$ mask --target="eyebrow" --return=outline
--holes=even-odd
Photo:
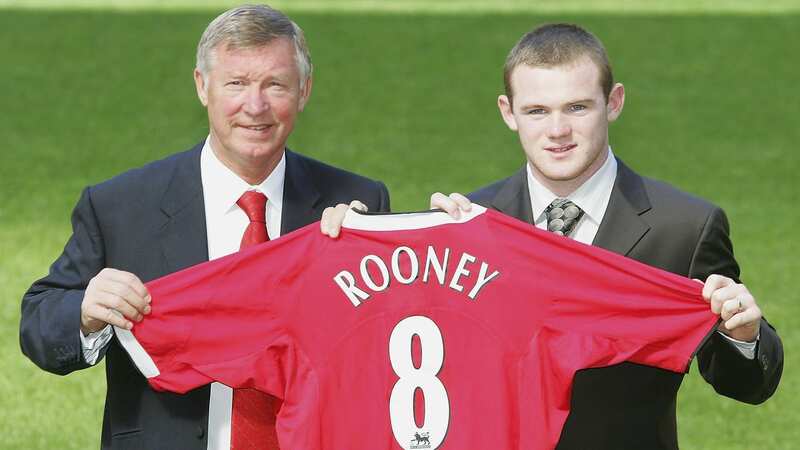
[[[224,73],[223,71],[223,77],[226,78],[231,78],[238,79],[249,78],[249,74],[248,74],[244,72],[225,71]]]
[[[548,107],[547,106],[539,104],[523,104],[518,107],[521,109],[527,110],[528,109],[545,109]]]
[[[550,107],[541,104],[535,103],[528,104],[524,104],[520,105],[520,109],[524,110],[533,109],[549,109]],[[564,103],[564,105],[581,104],[579,103],[588,104],[594,104],[596,100],[589,98],[583,99],[571,100]]]

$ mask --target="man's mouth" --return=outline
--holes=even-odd
[[[554,153],[563,153],[573,149],[573,148],[577,147],[577,144],[572,143],[574,144],[568,144],[553,146],[548,146],[544,148],[546,151]]]
[[[254,125],[239,125],[239,127],[258,132],[263,131],[271,127],[273,125],[261,124],[258,124]]]

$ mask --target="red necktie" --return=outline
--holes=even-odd
[[[231,450],[275,450],[279,449],[275,427],[276,415],[282,403],[277,398],[253,389],[234,389],[233,395],[231,437]],[[269,241],[266,226],[265,211],[267,199],[264,194],[254,191],[247,191],[240,198],[237,203],[247,215],[250,221],[241,240],[240,249],[244,249],[250,246]]]

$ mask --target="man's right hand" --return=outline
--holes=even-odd
[[[102,330],[108,324],[127,329],[131,329],[133,325],[132,321],[140,322],[143,316],[150,313],[150,304],[151,298],[146,288],[139,278],[131,273],[109,268],[105,268],[90,280],[84,295],[81,306],[81,330],[84,335]]]
[[[461,211],[468,212],[471,210],[472,202],[466,197],[459,193],[451,193],[448,197],[438,191],[430,196],[430,209],[441,209],[448,213],[453,219],[459,219],[461,216]]]

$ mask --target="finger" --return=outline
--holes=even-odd
[[[461,215],[460,213],[460,209],[457,202],[449,197],[441,193],[437,192],[431,196],[430,201],[430,205],[431,209],[441,209],[450,215],[453,219],[459,219]]]
[[[323,212],[321,217],[320,224],[320,230],[323,235],[330,236],[330,226],[331,216],[334,212],[334,207],[326,207]]]
[[[467,197],[459,193],[451,193],[448,197],[457,203],[459,208],[464,211],[467,212],[471,211],[472,203]]]
[[[133,323],[129,321],[111,309],[99,304],[94,304],[89,307],[86,312],[87,317],[104,323],[127,329],[132,329]]]
[[[101,291],[94,294],[95,303],[106,308],[115,310],[127,319],[139,322],[142,318],[142,314],[132,305],[125,300],[125,299],[114,293],[103,291]],[[105,320],[104,316],[99,319]]]
[[[742,291],[741,285],[734,284],[715,289],[710,295],[709,301],[710,301],[712,312],[719,315],[722,311],[723,305],[728,301],[738,298]]]
[[[134,285],[138,280],[133,284],[129,284],[113,282],[114,283],[108,285],[109,292],[116,295],[135,308],[139,313],[144,314],[149,313],[150,308],[148,300],[142,297],[139,292],[135,289]]]
[[[720,316],[723,321],[727,321],[735,315],[745,310],[741,301],[737,298],[733,298],[735,299],[730,299],[724,302],[721,308]]]
[[[368,207],[360,201],[358,200],[354,200],[350,203],[349,208],[357,210],[362,212],[366,212],[368,211]]]
[[[136,312],[144,314],[149,313],[149,298],[142,298],[136,288],[136,284],[142,284],[138,280],[138,278],[120,277],[116,279],[102,278],[97,277],[91,284],[91,288],[86,290],[91,299],[98,294],[103,296],[105,306],[116,307],[108,302],[117,301],[112,298],[118,298],[128,305],[136,310]],[[120,310],[128,317],[133,317],[125,312],[125,310]]]
[[[148,304],[151,300],[150,295],[145,285],[135,274],[128,272],[110,268],[104,268],[98,275],[99,278],[105,280],[112,280],[126,285],[135,292],[138,297],[144,299]]]
[[[329,236],[332,238],[336,238],[339,236],[342,224],[344,220],[346,214],[349,209],[349,205],[339,203],[335,208],[329,217],[328,230]]]
[[[714,291],[720,288],[736,284],[733,280],[727,277],[721,275],[713,274],[707,278],[703,288],[702,295],[706,300],[710,300],[712,295]]]
[[[729,319],[724,322],[725,328],[730,331],[740,328],[755,325],[762,317],[761,311],[758,307],[754,306],[734,315]]]

